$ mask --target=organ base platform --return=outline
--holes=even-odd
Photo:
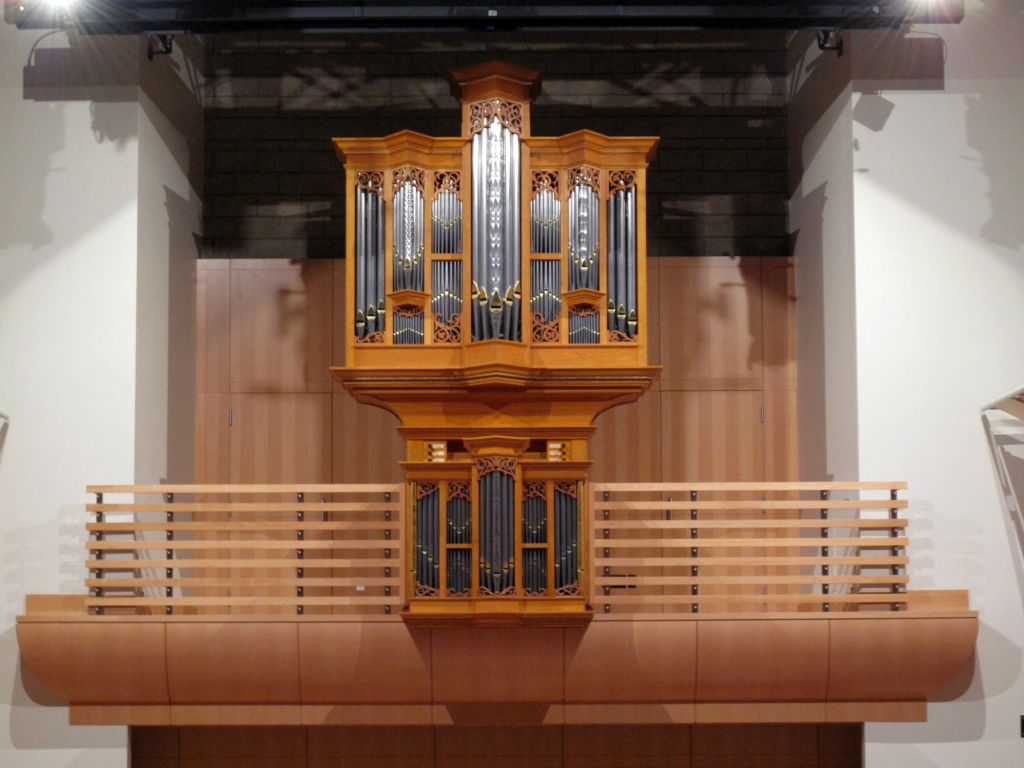
[[[80,598],[30,596],[27,615],[18,618],[17,634],[26,671],[70,705],[72,723],[151,725],[221,724],[282,725],[348,724],[352,725],[569,724],[924,721],[928,699],[956,697],[970,667],[978,628],[977,613],[967,609],[965,592],[909,592],[909,610],[659,616],[618,618],[599,614],[586,627],[412,627],[398,617],[88,615]]]

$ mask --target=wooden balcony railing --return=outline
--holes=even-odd
[[[899,515],[907,502],[896,497],[906,483],[866,482],[862,483],[724,483],[592,484],[591,606],[606,613],[761,611],[823,611],[881,609],[901,610],[907,606],[907,520]]]
[[[383,485],[269,485],[89,486],[96,499],[86,509],[91,514],[86,607],[96,614],[388,614],[406,605],[406,492],[403,484]],[[734,483],[590,484],[589,604],[598,612],[621,614],[802,611],[899,610],[907,607],[907,520],[899,515],[907,504],[896,495],[906,484],[895,483]]]
[[[88,486],[97,499],[86,507],[96,518],[85,527],[90,532],[86,606],[94,613],[223,614],[388,613],[404,604],[402,531],[404,526],[405,494],[403,485],[218,485]]]

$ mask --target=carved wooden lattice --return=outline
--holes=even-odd
[[[446,343],[457,344],[461,342],[461,315],[457,313],[451,316],[449,323],[445,323],[443,319],[443,315],[436,315],[434,321],[434,343]]]
[[[542,191],[549,190],[557,195],[559,187],[558,175],[558,171],[533,171],[532,176],[532,192],[535,194]]]
[[[434,173],[434,188],[435,194],[444,192],[453,193],[459,193],[461,188],[461,173],[458,171],[439,171]]]
[[[570,190],[582,184],[589,186],[596,192],[599,192],[600,174],[599,169],[585,165],[574,168],[569,171],[569,186]]]
[[[392,179],[392,188],[396,191],[407,183],[412,183],[415,188],[422,194],[424,189],[424,182],[425,172],[421,169],[411,166],[404,166],[393,170]]]
[[[557,343],[560,339],[559,319],[557,317],[549,322],[544,321],[544,315],[540,313],[534,313],[533,318],[533,341],[536,343]]]
[[[496,471],[514,477],[517,464],[517,459],[509,457],[484,457],[477,460],[477,468],[481,477],[486,476]]]
[[[374,193],[378,195],[383,195],[384,175],[381,171],[365,171],[357,173],[357,184],[359,189]]]
[[[636,184],[636,173],[631,170],[616,170],[609,172],[609,190],[613,193],[619,191],[623,191],[635,188]]]
[[[470,135],[481,132],[492,122],[496,119],[511,132],[517,134],[522,134],[522,105],[516,102],[495,98],[470,105]]]

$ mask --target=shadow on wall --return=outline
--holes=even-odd
[[[201,205],[190,190],[190,200],[164,186],[165,204],[168,220],[168,326],[167,369],[170,373],[167,403],[167,454],[166,481],[173,483],[190,483],[194,481],[196,385],[196,263],[201,247],[201,235],[193,230],[192,222],[199,224]]]
[[[996,697],[1012,688],[1020,676],[1022,666],[1021,649],[1017,642],[1003,635],[984,622],[980,622],[977,649],[984,649],[985,669],[998,671],[998,675],[986,680],[977,655],[972,666],[934,696],[934,701],[943,702],[957,700],[957,707],[929,706],[927,722],[914,723],[871,724],[867,740],[873,743],[902,744],[962,742],[972,742],[983,738],[987,720],[986,699]],[[1000,719],[1003,713],[996,713]]]
[[[985,50],[985,56],[998,66],[1014,68],[1017,80],[1008,78],[1003,82],[1014,90],[983,90],[966,97],[966,130],[968,144],[980,154],[980,169],[988,178],[992,214],[981,230],[982,237],[993,244],[1020,250],[1024,247],[1024,217],[1020,216],[1024,170],[1024,157],[1020,145],[1020,127],[1024,122],[1024,84],[1021,80],[1020,46],[991,43]],[[988,27],[1000,26],[1002,39],[1017,42],[1024,27],[1024,12],[1003,0],[982,0],[983,9],[980,13]],[[995,30],[980,29],[986,36]]]
[[[1024,85],[1018,85],[1014,91],[986,90],[964,96],[966,104],[966,133],[968,145],[978,152],[978,169],[988,178],[988,194],[991,212],[980,233],[985,240],[996,245],[1020,251],[1024,250],[1024,218],[1019,214],[1024,193],[1021,182],[1024,177],[1024,155],[1020,143],[1020,127],[1024,122]]]
[[[1024,30],[1024,23],[1000,0],[983,0],[956,32],[959,46],[971,51],[974,59],[964,99],[966,143],[977,155],[961,159],[973,163],[987,179],[991,213],[978,234],[990,243],[1019,251],[1024,245],[1024,219],[1019,214],[1021,202],[1021,180],[1024,176],[1024,153],[1020,152],[1019,127],[1024,121],[1024,87],[1020,81],[1019,51],[1015,30]],[[882,131],[894,104],[879,95],[880,91],[945,91],[951,99],[961,93],[956,81],[946,82],[946,44],[941,34],[896,31],[856,32],[854,75],[858,89],[864,91],[854,110],[854,119],[872,131]],[[983,81],[990,76],[993,82],[974,85],[974,81]]]
[[[55,698],[32,674],[21,662],[14,626],[0,633],[0,662],[6,679],[9,671],[10,709],[9,721],[0,730],[7,730],[12,745],[18,750],[83,749],[124,749],[124,728],[67,728],[68,714],[61,701]]]
[[[4,452],[4,448],[10,423],[9,417],[2,413],[0,413],[0,466],[2,463]]]
[[[8,225],[0,230],[0,247],[28,246],[34,249],[52,243],[53,233],[46,223],[47,185],[60,181],[60,175],[65,169],[53,159],[67,147],[67,102],[89,101],[92,132],[97,143],[113,142],[121,148],[138,133],[136,121],[124,119],[124,110],[115,106],[136,99],[134,84],[138,41],[133,37],[126,40],[64,38],[61,32],[49,32],[36,39],[23,70],[23,102],[40,102],[24,109],[13,109],[4,119],[4,141],[18,150],[8,155],[10,163],[4,170],[2,185],[17,184],[16,188],[2,190]],[[59,43],[63,47],[44,47]]]

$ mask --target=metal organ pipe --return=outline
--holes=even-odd
[[[434,253],[452,254],[461,252],[462,229],[461,225],[462,215],[462,204],[456,193],[448,191],[438,193],[432,204],[432,240]]]
[[[480,502],[479,575],[481,592],[501,595],[515,591],[515,548],[514,511],[515,481],[513,475],[492,467],[482,466],[479,481],[479,494]]]
[[[355,325],[357,338],[361,340],[384,329],[384,273],[383,234],[384,202],[379,190],[368,186],[374,182],[361,180],[356,192],[356,312]]]
[[[561,591],[571,588],[577,583],[578,561],[578,507],[577,498],[557,487],[554,495],[555,503],[555,521],[556,543],[555,559],[556,563],[555,584],[556,590]],[[580,492],[577,485],[576,496]]]
[[[543,189],[538,191],[531,202],[531,252],[536,253],[560,253],[560,202],[551,189]]]
[[[422,291],[423,287],[423,258],[424,254],[423,237],[423,197],[421,192],[412,181],[405,181],[395,193],[393,209],[393,251],[394,257],[392,286],[395,291],[408,289]]]
[[[462,300],[461,294],[462,286],[462,262],[457,260],[433,260],[432,265],[432,312],[434,317],[446,325],[451,325],[453,316],[461,312]]]
[[[608,203],[609,217],[609,244],[608,329],[630,339],[635,338],[638,324],[637,293],[637,254],[636,191],[634,185],[618,189],[613,189]]]
[[[569,258],[570,290],[585,288],[597,290],[599,283],[599,243],[600,226],[599,203],[597,193],[586,183],[578,183],[571,191],[569,201]]]
[[[474,307],[473,340],[497,339],[519,340],[521,336],[519,317],[521,298],[520,229],[520,152],[519,137],[496,118],[472,138],[472,186],[473,220],[472,255],[473,278],[479,306]]]

